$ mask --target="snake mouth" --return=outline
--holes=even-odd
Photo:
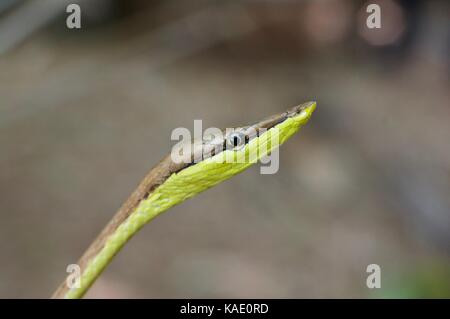
[[[316,101],[311,101],[304,103],[294,107],[291,109],[287,111],[288,115],[288,117],[292,117],[301,114],[302,112],[310,110],[310,112],[313,112],[315,110],[316,106]]]
[[[303,103],[292,108],[282,113],[270,116],[254,125],[253,126],[256,130],[263,129],[270,129],[283,122],[287,119],[295,117],[300,115],[304,112],[308,112],[312,113],[316,106],[316,101],[311,101],[309,102]]]

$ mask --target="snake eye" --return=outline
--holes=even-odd
[[[228,149],[238,148],[244,145],[245,143],[245,136],[243,133],[239,132],[233,132],[232,135],[231,133],[227,139]]]

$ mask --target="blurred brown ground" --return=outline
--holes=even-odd
[[[201,0],[189,7],[178,2],[145,4],[134,0],[121,17],[97,24],[89,19],[80,31],[64,29],[64,18],[56,20],[0,57],[0,298],[48,297],[65,275],[66,265],[75,262],[148,170],[171,149],[170,132],[177,127],[193,128],[193,119],[202,119],[205,127],[233,127],[249,123],[307,100],[317,100],[319,106],[310,123],[280,150],[280,171],[274,175],[260,175],[257,166],[158,217],[128,243],[92,288],[87,297],[145,297],[234,298],[369,297],[375,294],[366,287],[366,266],[374,262],[382,267],[382,287],[376,296],[449,296],[449,246],[450,109],[448,83],[449,59],[436,54],[430,33],[439,35],[434,23],[446,4],[435,0],[421,6],[421,29],[411,46],[372,47],[356,36],[357,14],[362,2],[328,1],[318,8],[308,2],[268,2],[240,3],[226,10]],[[433,277],[432,292],[409,290],[412,282],[419,280],[418,273]],[[343,29],[335,38],[321,37],[333,28]],[[311,19],[311,14],[325,15],[329,20]]]

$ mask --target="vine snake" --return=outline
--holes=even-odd
[[[157,216],[170,208],[231,177],[241,172],[265,156],[282,144],[300,129],[308,121],[316,107],[316,102],[308,102],[294,107],[283,113],[274,115],[252,125],[247,126],[239,129],[244,131],[250,128],[254,129],[257,133],[253,138],[244,138],[240,146],[233,148],[225,147],[231,138],[235,139],[236,135],[226,134],[214,146],[220,145],[219,150],[211,153],[195,163],[177,163],[172,160],[170,154],[158,163],[144,178],[137,188],[124,203],[112,219],[89,247],[79,261],[80,276],[78,287],[69,288],[66,279],[54,293],[52,298],[64,298],[73,299],[82,297],[113,258],[131,237],[147,223]],[[221,156],[235,156],[257,154],[253,160],[232,162],[217,160]],[[273,143],[271,137],[277,131],[278,143]],[[208,142],[203,142],[203,147],[208,146]],[[199,151],[194,149],[193,155]]]

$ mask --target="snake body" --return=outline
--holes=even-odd
[[[224,147],[195,163],[175,163],[170,155],[165,158],[151,170],[87,250],[78,263],[81,271],[80,284],[79,288],[69,288],[65,280],[51,297],[56,298],[79,298],[83,296],[112,259],[132,236],[138,232],[141,227],[166,210],[231,177],[241,172],[271,152],[297,132],[308,121],[316,107],[316,102],[307,102],[280,114],[275,115],[249,126],[240,129],[244,131],[250,128],[254,129],[258,134],[251,139],[245,141],[241,148],[229,149],[225,147],[228,136],[224,135],[223,140],[215,141],[214,151],[217,145],[224,145]],[[224,161],[223,158],[234,158],[242,155],[249,160],[243,161]],[[276,131],[278,143],[273,143],[273,138]],[[206,141],[202,146],[209,146]],[[199,151],[194,148],[194,154]],[[251,159],[252,153],[256,155]]]

